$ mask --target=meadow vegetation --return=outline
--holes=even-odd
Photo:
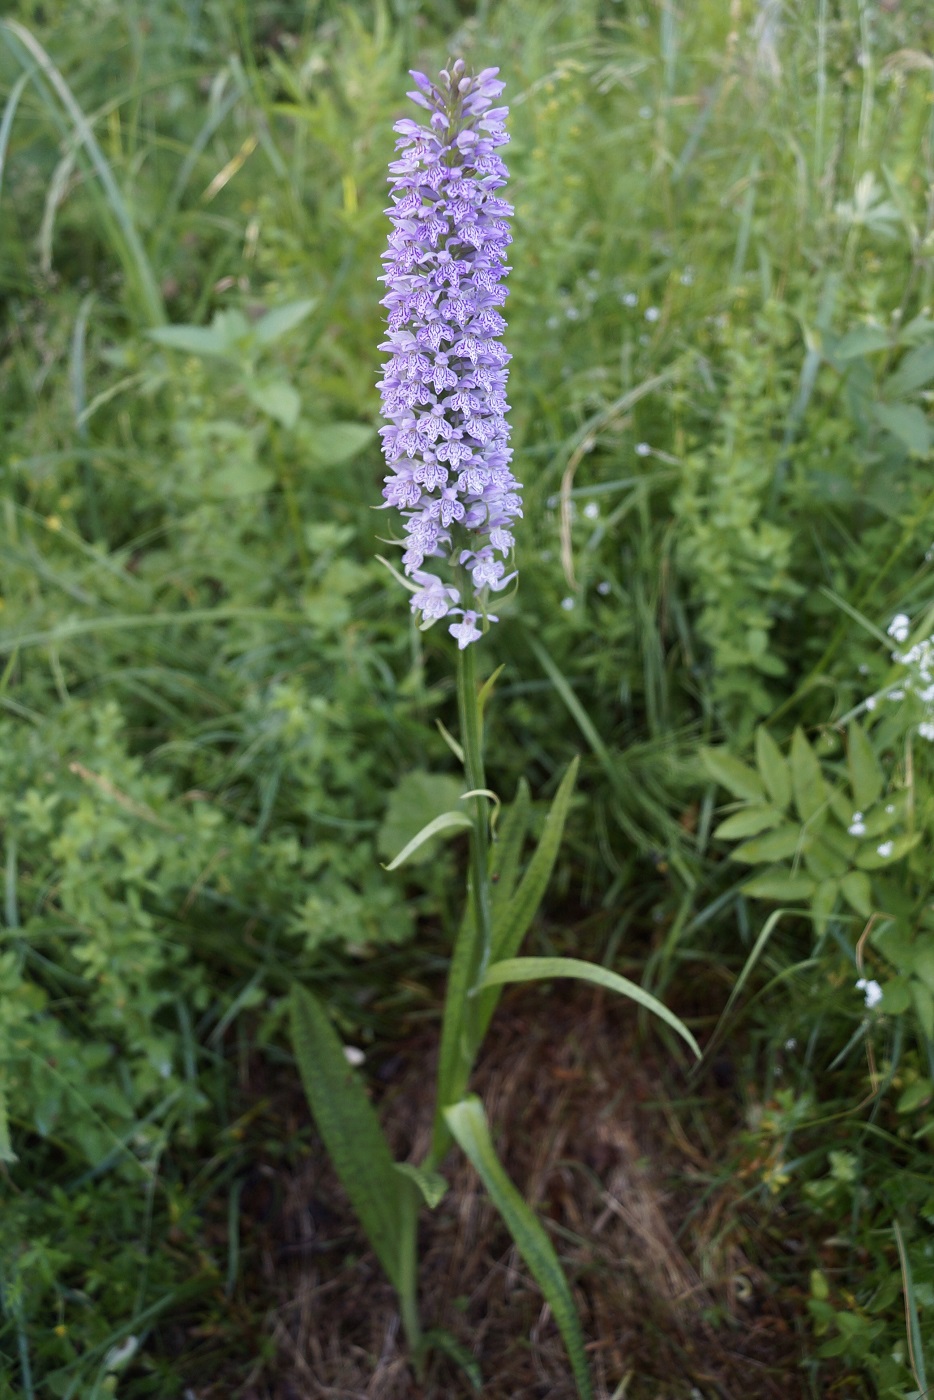
[[[934,1383],[934,661],[925,643],[934,632],[934,19],[925,0],[665,0],[357,0],[162,0],[10,0],[0,21],[0,839],[0,1398],[327,1394],[327,1357],[311,1380],[280,1343],[259,1256],[256,1191],[317,1152],[287,1045],[285,999],[296,977],[326,1001],[343,1035],[391,1080],[394,1054],[430,1055],[465,859],[456,838],[392,875],[380,868],[460,787],[439,724],[457,728],[448,639],[411,625],[405,595],[382,566],[377,378],[386,169],[411,67],[499,64],[508,88],[514,228],[507,335],[516,473],[525,486],[517,594],[482,647],[486,673],[505,662],[490,713],[487,777],[508,800],[525,774],[541,818],[569,761],[583,758],[565,842],[530,950],[596,958],[673,1006],[707,1051],[698,1075],[668,1036],[617,1007],[621,1083],[668,1059],[647,1088],[695,1175],[679,1238],[706,1290],[709,1336],[754,1328],[736,1279],[756,1276],[795,1351],[771,1395],[917,1397]],[[756,1394],[672,1343],[608,1367],[606,1395]],[[491,1396],[573,1395],[569,1380],[518,1382],[505,1354],[529,1343],[493,1327],[477,1358]],[[580,1000],[580,1040],[612,1058]],[[460,1394],[460,1372],[440,1370],[431,1395]],[[695,1238],[690,1223],[711,1199],[725,1207]],[[588,1286],[596,1298],[613,1265],[601,1255]],[[593,1303],[590,1334],[622,1324]]]

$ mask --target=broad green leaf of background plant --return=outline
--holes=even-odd
[[[298,420],[301,407],[301,399],[293,385],[284,379],[261,380],[255,381],[248,379],[245,386],[249,398],[261,411],[288,429],[293,428]]]
[[[899,440],[912,456],[924,457],[930,449],[932,438],[930,426],[922,409],[914,404],[899,403],[895,404],[877,403],[874,407],[874,414],[879,424]]]
[[[306,989],[296,982],[291,991],[290,1014],[294,1054],[314,1119],[338,1175],[387,1276],[399,1292],[405,1285],[402,1266],[402,1221],[413,1206],[414,1184],[397,1170],[375,1112],[358,1077],[345,1058],[343,1046],[318,1000]]]
[[[856,721],[852,721],[848,728],[847,758],[851,787],[857,808],[865,812],[881,794],[884,787],[884,776],[869,739],[864,730]]]
[[[711,777],[735,796],[754,802],[763,803],[766,798],[765,788],[757,773],[737,758],[725,748],[702,748],[700,752],[702,761],[706,770]]]
[[[699,1059],[701,1053],[695,1038],[679,1019],[656,998],[631,981],[601,966],[582,960],[560,957],[521,957],[495,962],[486,970],[480,987],[497,986],[510,983],[522,983],[562,978],[581,980],[617,993],[634,1001],[666,1022],[689,1046]]]
[[[780,807],[753,804],[746,807],[727,818],[716,827],[713,834],[719,839],[738,839],[753,836],[776,827],[782,822],[784,813]]]
[[[828,791],[822,775],[820,763],[800,726],[794,732],[792,739],[790,767],[795,806],[802,820],[811,823],[821,814],[828,801]]]
[[[307,437],[308,450],[316,463],[333,466],[340,464],[354,457],[374,439],[374,429],[366,425],[355,422],[332,422],[334,423],[312,425]]]
[[[764,726],[759,726],[756,731],[756,757],[758,769],[772,802],[780,808],[786,808],[791,801],[792,791],[791,776],[788,763],[775,741]]]
[[[592,1400],[593,1392],[580,1324],[571,1292],[554,1249],[542,1225],[507,1175],[495,1151],[483,1107],[478,1097],[471,1096],[444,1110],[444,1117],[453,1136],[477,1172],[490,1197],[503,1219],[519,1251],[549,1304],[566,1346],[579,1396],[584,1400]]]

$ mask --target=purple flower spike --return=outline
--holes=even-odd
[[[384,259],[389,338],[379,347],[391,356],[382,366],[383,451],[392,474],[385,478],[384,500],[401,511],[406,535],[402,566],[418,585],[410,604],[425,626],[445,617],[461,650],[482,635],[482,626],[498,620],[487,611],[487,599],[515,577],[495,555],[508,556],[513,546],[512,522],[521,515],[520,483],[512,476],[505,392],[510,357],[499,340],[506,324],[498,308],[505,303],[510,204],[495,194],[506,182],[507,170],[496,149],[509,140],[502,124],[509,109],[491,106],[503,90],[496,67],[468,77],[461,59],[435,83],[419,72],[410,74],[418,87],[407,95],[430,114],[427,126],[407,118],[396,123],[398,157],[390,165],[392,231]],[[443,561],[445,580],[422,569],[426,559]]]

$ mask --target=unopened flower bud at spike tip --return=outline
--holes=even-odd
[[[504,88],[494,67],[470,77],[460,58],[436,82],[413,70],[413,101],[431,114],[424,125],[406,117],[395,124],[397,158],[390,164],[391,204],[387,211],[393,226],[384,263],[389,332],[381,347],[391,357],[382,365],[383,451],[391,471],[382,492],[387,505],[399,508],[404,521],[403,568],[419,585],[410,605],[425,624],[445,618],[461,650],[497,619],[487,611],[487,599],[515,579],[503,561],[515,543],[510,527],[521,514],[520,484],[512,474],[505,391],[510,357],[500,339],[506,324],[499,309],[505,303],[510,204],[498,195],[508,175],[497,149],[508,141],[503,123],[509,109],[492,105]],[[426,560],[436,564],[442,577],[425,569]]]

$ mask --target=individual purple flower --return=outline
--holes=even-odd
[[[514,545],[512,522],[521,515],[520,483],[512,475],[505,391],[510,357],[499,338],[507,325],[498,308],[505,303],[510,204],[495,193],[506,183],[507,170],[496,149],[509,141],[503,123],[509,109],[492,105],[504,88],[494,67],[468,77],[460,59],[434,83],[421,73],[411,73],[418,89],[407,95],[429,114],[426,126],[407,118],[395,124],[397,158],[390,165],[392,231],[384,257],[388,338],[379,347],[389,354],[379,385],[386,424],[380,431],[389,470],[382,493],[387,506],[399,509],[404,519],[403,568],[416,582],[411,605],[425,627],[444,617],[461,650],[481,636],[484,626],[498,619],[487,611],[487,600],[516,577],[495,554],[508,557]],[[422,569],[425,559],[441,561],[445,579]]]

